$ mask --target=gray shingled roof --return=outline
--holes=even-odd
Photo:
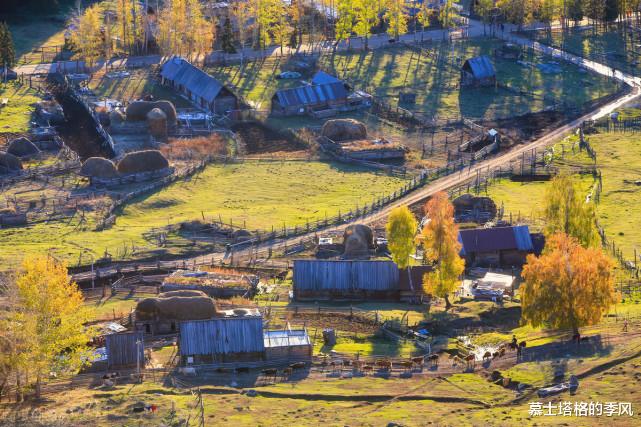
[[[469,59],[463,64],[463,69],[471,71],[475,78],[480,79],[491,77],[495,75],[495,70],[493,64],[488,56],[481,56]]]
[[[327,73],[323,71],[319,71],[313,76],[312,80],[312,84],[315,85],[326,84],[340,82],[341,80],[334,76]]]
[[[534,248],[530,234],[529,229],[527,225],[489,228],[463,229],[459,231],[458,241],[462,243],[461,254],[463,255],[478,252],[490,252],[502,250],[511,250],[532,251]]]
[[[161,72],[161,76],[177,84],[182,85],[192,93],[204,99],[209,103],[213,102],[224,86],[223,84],[202,70],[180,57],[174,56],[162,65]]]
[[[277,91],[275,95],[280,105],[284,107],[289,106],[300,106],[318,104],[328,101],[334,100],[338,100],[347,98],[347,91],[343,83],[339,82],[317,85],[309,85],[288,89],[281,90]]]

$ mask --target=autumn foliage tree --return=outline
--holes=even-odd
[[[0,321],[0,340],[4,349],[2,364],[13,373],[18,390],[21,390],[27,379],[35,380],[36,394],[39,398],[41,383],[50,372],[57,373],[76,370],[89,359],[87,344],[90,338],[90,331],[84,326],[88,318],[86,310],[83,306],[83,297],[76,284],[71,281],[67,273],[66,265],[47,257],[35,257],[25,259],[21,270],[6,291],[9,308]]]
[[[409,268],[410,260],[410,255],[415,251],[415,236],[418,225],[414,216],[407,206],[400,206],[391,211],[386,227],[388,243],[388,247],[391,253],[393,261],[397,264],[398,268],[402,269]],[[410,285],[413,286],[410,281]]]
[[[458,227],[454,220],[454,208],[445,192],[438,192],[425,204],[425,211],[428,221],[425,225],[420,238],[424,249],[424,256],[426,260],[434,265],[434,270],[424,275],[423,286],[426,293],[446,299],[446,309],[452,307],[448,296],[459,286],[459,276],[464,272],[464,261],[459,255],[461,245],[458,239]]]
[[[557,233],[547,238],[545,250],[541,256],[529,255],[522,273],[524,283],[521,288],[522,318],[534,327],[545,325],[558,329],[571,328],[576,334],[580,327],[597,323],[615,301],[613,263],[600,249],[584,248],[577,239],[562,233]]]
[[[585,247],[598,245],[599,237],[594,226],[595,222],[595,217],[593,204],[587,203],[571,177],[567,175],[559,175],[553,179],[546,193],[545,217],[546,221],[546,231],[549,235],[560,232],[576,238]]]

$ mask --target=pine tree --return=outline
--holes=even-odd
[[[221,36],[222,50],[227,53],[235,53],[236,49],[233,42],[233,32],[229,15],[225,19],[223,26],[223,31]]]
[[[12,37],[11,32],[5,21],[0,24],[0,66],[4,68],[11,68],[15,63],[15,49]]]

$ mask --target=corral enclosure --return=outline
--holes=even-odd
[[[428,119],[435,118],[440,121],[467,118],[492,119],[514,116],[536,111],[562,103],[572,109],[616,91],[616,83],[603,76],[590,73],[572,64],[563,62],[531,50],[524,50],[521,62],[494,56],[493,51],[503,46],[504,41],[492,39],[473,39],[451,43],[443,42],[426,43],[424,49],[396,46],[364,52],[339,52],[321,57],[321,65],[362,89],[370,91],[393,106],[398,104],[399,93],[410,90],[416,93],[416,103],[412,105],[399,105]],[[460,68],[466,59],[488,54],[495,67],[498,87],[472,88],[459,88]]]

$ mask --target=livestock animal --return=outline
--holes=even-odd
[[[306,362],[296,362],[298,363],[294,363],[289,366],[291,368],[295,371],[297,370],[304,369],[306,366]]]
[[[197,375],[196,370],[194,367],[181,367],[179,368],[179,372],[181,375],[190,376],[195,376]]]
[[[432,354],[428,356],[428,360],[430,361],[431,366],[438,366],[439,356],[438,354]]]
[[[271,368],[267,369],[263,369],[261,372],[264,376],[269,377],[269,376],[276,377],[278,373],[278,370],[274,368]]]
[[[519,350],[518,349],[518,344],[514,342],[512,342],[509,344],[509,348],[513,351]]]
[[[499,348],[499,357],[503,357],[504,356],[506,352],[506,348],[504,346],[503,348]]]
[[[369,365],[364,365],[362,368],[363,373],[365,374],[373,372],[373,366]]]
[[[289,367],[285,368],[284,368],[282,372],[282,377],[284,378],[288,378],[292,375],[293,371],[293,369]]]
[[[474,354],[470,354],[464,358],[465,361],[468,369],[471,368],[473,369],[475,366],[475,356]]]
[[[492,355],[492,353],[488,351],[486,351],[483,356],[482,358],[484,362],[485,361],[491,359]]]
[[[392,367],[392,363],[390,360],[384,359],[380,359],[376,361],[376,366],[382,371],[387,371],[387,372],[391,371]]]
[[[460,363],[461,364],[463,363],[463,359],[457,355],[454,355],[452,359],[452,365],[453,367]]]
[[[500,357],[500,353],[497,351],[492,354],[492,359],[498,359]]]
[[[342,365],[343,367],[347,367],[351,366],[352,362],[351,360],[347,359],[346,359],[342,361]]]
[[[423,368],[424,364],[424,356],[417,356],[419,357],[414,357],[411,359],[414,364],[421,368]]]
[[[411,370],[413,368],[414,364],[412,360],[408,360],[410,361],[402,361],[399,363],[402,368],[407,371]]]

